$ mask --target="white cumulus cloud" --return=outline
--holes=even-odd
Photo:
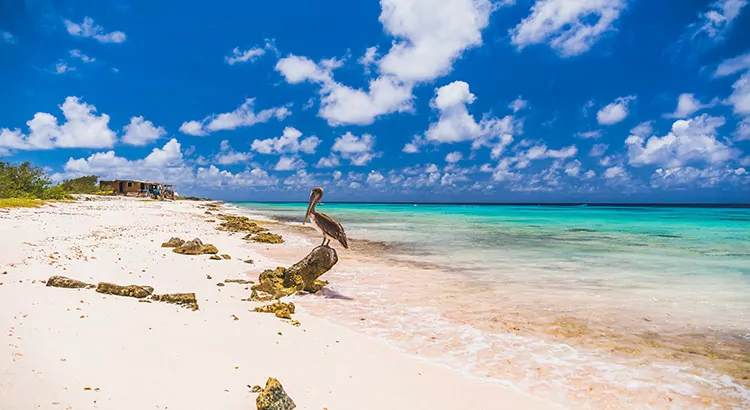
[[[216,131],[225,130],[232,130],[241,127],[251,126],[258,123],[265,123],[273,119],[282,120],[291,114],[290,110],[285,106],[266,109],[260,111],[256,113],[254,106],[255,98],[248,98],[245,102],[232,112],[211,115],[200,121],[193,120],[184,122],[180,127],[180,131],[185,134],[196,136],[204,136]]]
[[[712,102],[708,104],[702,104],[692,93],[683,93],[678,98],[678,103],[676,109],[673,113],[665,114],[664,118],[674,118],[681,119],[688,118],[698,111],[706,108],[710,108],[714,106],[716,102]]]
[[[379,19],[386,32],[395,38],[390,51],[378,62],[381,73],[393,75],[402,81],[411,82],[429,81],[447,74],[451,71],[454,61],[458,59],[465,50],[482,44],[481,32],[489,23],[489,16],[495,8],[490,0],[448,0],[436,2],[431,0],[381,0],[382,11]]]
[[[446,162],[450,163],[454,163],[458,162],[462,160],[463,156],[461,152],[455,151],[457,152],[452,152],[446,155],[445,160]]]
[[[97,115],[95,106],[79,101],[78,97],[68,96],[60,107],[66,120],[60,126],[56,117],[49,113],[37,112],[32,119],[26,123],[29,129],[29,134],[24,134],[18,129],[12,130],[5,128],[0,129],[0,147],[12,149],[29,150],[60,148],[108,148],[113,146],[116,140],[116,134],[109,127],[110,117],[106,114]]]
[[[138,146],[146,145],[166,135],[166,130],[160,126],[155,126],[151,121],[145,120],[143,116],[136,117],[132,117],[130,123],[124,127],[124,134],[121,141],[126,144]]]
[[[476,98],[474,94],[470,92],[469,85],[462,81],[456,81],[436,89],[436,94],[431,103],[431,107],[439,111],[439,117],[437,122],[431,124],[425,134],[426,140],[441,143],[453,143],[465,141],[474,141],[473,148],[477,148],[481,146],[492,146],[492,140],[506,135],[510,135],[520,131],[520,124],[511,116],[500,118],[486,116],[478,123],[468,111],[468,105],[474,102]]]
[[[307,164],[301,159],[295,156],[281,156],[274,169],[277,171],[287,171],[301,169],[305,168]]]
[[[725,124],[724,117],[711,117],[704,114],[689,120],[678,120],[673,124],[671,132],[662,137],[652,136],[648,139],[635,135],[628,137],[625,142],[628,150],[629,163],[634,166],[653,165],[671,168],[684,166],[693,163],[720,164],[737,157],[739,154],[737,150],[729,145],[717,140],[717,129]]]
[[[563,57],[576,56],[589,51],[602,35],[609,31],[613,30],[613,24],[619,17],[626,6],[626,0],[537,0],[531,9],[531,14],[511,30],[512,43],[520,49],[533,44],[547,43]]]
[[[367,90],[351,88],[333,80],[332,70],[338,67],[342,64],[338,60],[330,59],[316,63],[304,57],[291,55],[280,60],[276,66],[276,70],[280,72],[290,84],[294,84],[306,81],[312,82],[320,85],[320,103],[319,116],[327,120],[330,126],[351,124],[364,125],[372,124],[378,117],[394,112],[406,112],[412,110],[412,86],[399,81],[394,76],[382,76],[370,81]]]
[[[350,132],[347,133],[335,139],[334,143],[332,147],[332,152],[338,153],[341,157],[350,161],[351,165],[358,166],[363,166],[368,164],[377,155],[374,151],[375,137],[369,134],[364,134],[360,137],[355,136]]]
[[[597,120],[600,125],[612,125],[622,121],[629,115],[629,103],[637,98],[634,96],[619,97],[613,102],[602,108],[597,114]]]
[[[74,36],[94,38],[96,40],[102,43],[123,43],[126,39],[126,34],[120,31],[115,31],[108,33],[100,26],[95,24],[94,20],[86,16],[80,25],[69,20],[64,20],[66,27],[68,33]]]
[[[528,107],[528,101],[523,99],[520,95],[518,98],[517,98],[509,104],[509,108],[515,113],[516,113]]]
[[[257,139],[253,141],[251,147],[253,150],[262,154],[273,154],[278,155],[287,153],[291,153],[295,154],[301,152],[309,154],[313,154],[321,141],[318,137],[312,136],[302,139],[301,138],[303,134],[298,130],[292,127],[286,127],[283,132],[282,136],[268,139],[260,140]]]

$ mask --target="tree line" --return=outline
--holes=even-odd
[[[67,179],[59,183],[55,184],[50,176],[41,168],[35,166],[28,162],[16,164],[0,161],[0,199],[10,198],[29,199],[56,200],[72,199],[71,194],[97,194],[100,190],[97,184],[98,176],[93,175],[72,179]]]

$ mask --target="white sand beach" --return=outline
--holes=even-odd
[[[256,279],[261,270],[283,266],[305,255],[297,254],[301,244],[318,245],[303,237],[285,237],[289,243],[278,245],[253,244],[217,229],[198,201],[157,202],[131,199],[95,197],[71,203],[57,203],[36,209],[0,210],[0,325],[4,342],[0,347],[0,410],[54,409],[254,409],[256,395],[249,386],[264,385],[268,377],[276,377],[300,409],[354,410],[359,409],[535,409],[558,408],[501,383],[480,380],[402,353],[382,341],[347,329],[318,315],[314,317],[298,307],[294,318],[302,323],[297,327],[273,315],[252,311],[263,303],[242,301],[250,296],[249,285],[232,283],[216,286],[226,279]],[[42,282],[56,274],[90,283],[105,282],[153,286],[156,294],[195,292],[200,308],[198,312],[161,302],[141,303],[135,298],[99,294],[92,289],[69,289],[48,287]],[[159,245],[174,236],[211,243],[232,260],[211,261],[208,255],[190,256],[177,254]],[[275,262],[264,251],[272,245],[291,259]]]

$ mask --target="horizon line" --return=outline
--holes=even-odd
[[[328,203],[333,204],[374,204],[397,205],[472,205],[495,206],[577,206],[582,207],[586,206],[599,207],[682,207],[705,208],[750,208],[750,203],[677,203],[621,202],[423,202],[401,201],[323,201],[324,204]],[[305,205],[306,201],[263,201],[241,200],[231,200],[225,202],[246,203],[284,203],[288,204],[301,203]]]

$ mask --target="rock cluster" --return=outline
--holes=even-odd
[[[252,287],[252,300],[269,300],[276,299],[293,294],[300,291],[305,291],[313,293],[318,291],[328,283],[317,279],[331,269],[338,261],[337,253],[332,247],[318,246],[311,251],[307,256],[289,268],[280,267],[263,271],[259,276],[259,283]]]
[[[214,245],[208,244],[203,244],[199,237],[194,239],[186,242],[180,246],[174,248],[173,252],[180,254],[190,255],[213,254],[218,254],[218,249]]]
[[[256,399],[256,406],[258,410],[292,410],[296,408],[296,404],[294,402],[287,394],[284,390],[280,382],[276,378],[269,377],[265,387]]]
[[[182,293],[158,295],[153,294],[154,289],[150,286],[129,285],[125,286],[104,282],[100,282],[96,285],[89,284],[76,280],[60,276],[52,276],[47,281],[47,286],[53,287],[72,288],[92,288],[96,287],[96,292],[104,294],[109,294],[119,296],[138,298],[140,302],[144,302],[148,303],[152,300],[176,304],[194,310],[194,311],[199,309],[195,293]],[[150,296],[150,300],[146,299]]]
[[[253,311],[263,313],[273,313],[277,317],[285,319],[291,319],[291,314],[295,314],[295,306],[293,302],[274,302],[276,303],[255,308]]]

